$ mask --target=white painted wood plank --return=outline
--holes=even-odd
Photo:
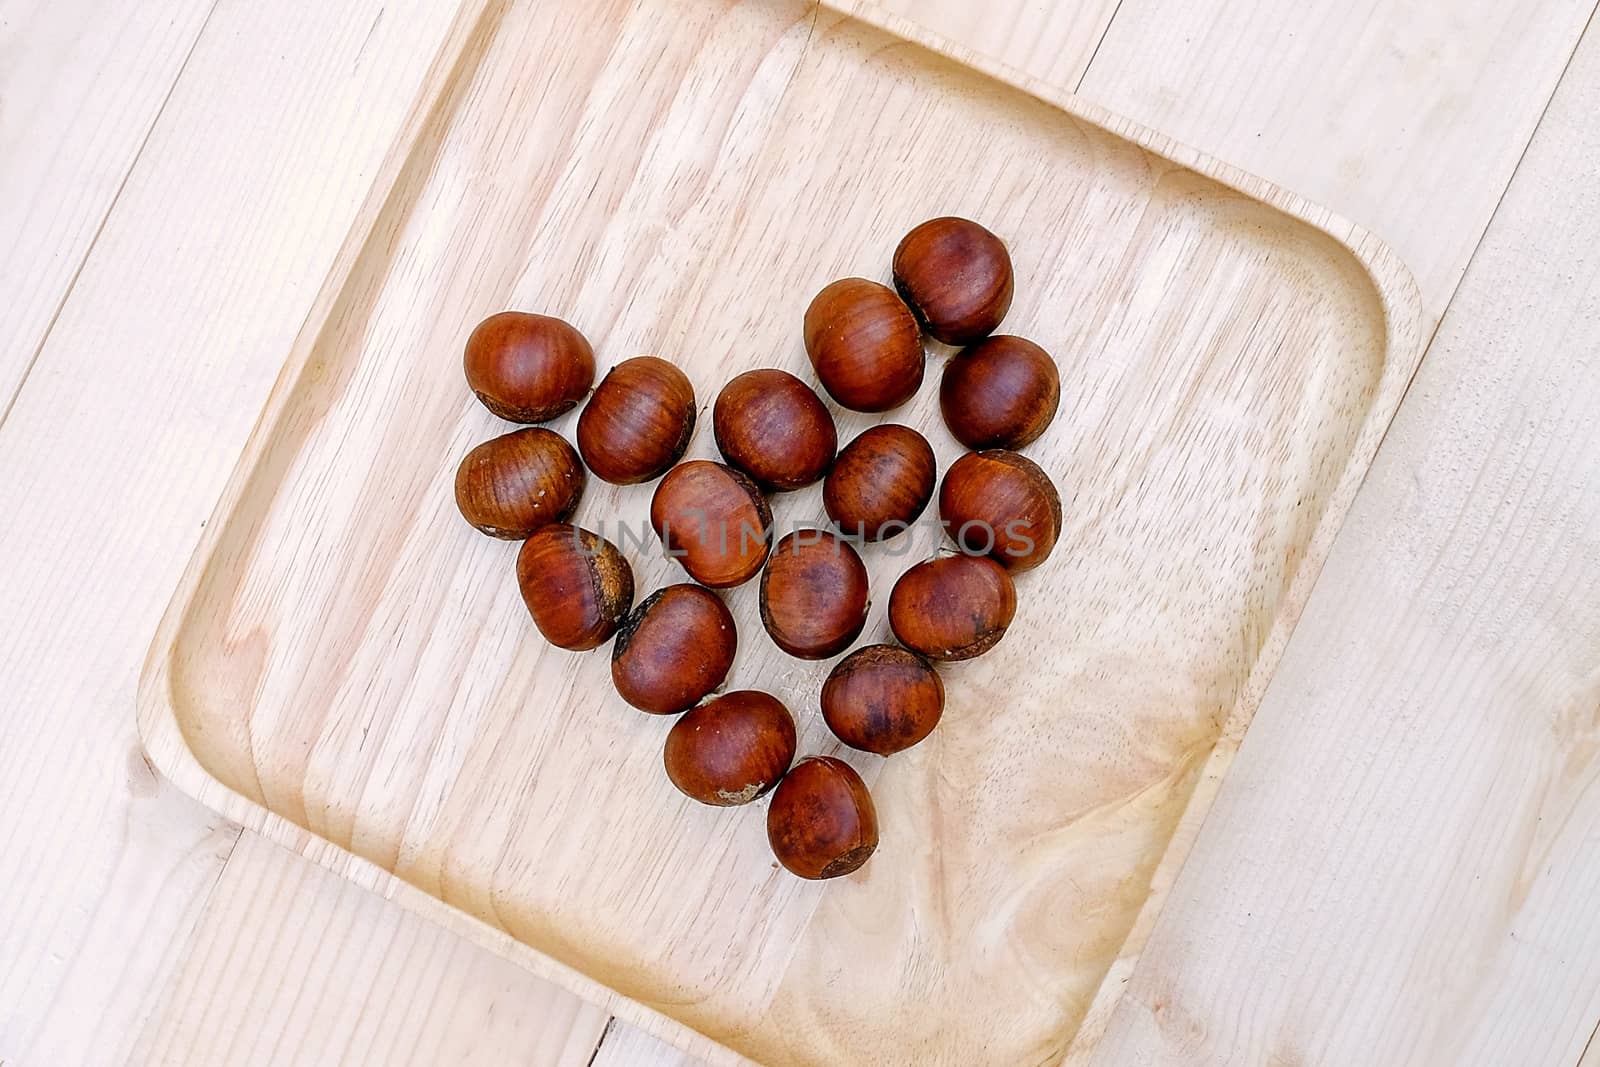
[[[1390,243],[1416,274],[1433,317],[1441,316],[1596,3],[1592,0],[1308,0],[1124,0],[1081,86],[1084,97],[1272,180],[1356,220]]]
[[[152,1064],[369,1064],[373,1067],[421,1067],[518,1064],[581,1067],[591,1061],[608,1014],[404,909],[373,905],[377,898],[339,875],[306,862],[255,835],[246,834],[234,852],[193,938],[184,963],[165,993],[134,1060]]]
[[[0,251],[0,415],[5,411],[30,366],[213,4],[213,0],[0,0]]]
[[[157,620],[325,272],[419,88],[452,13],[447,4],[301,1],[267,5],[225,0],[208,27],[95,246],[25,388],[0,431],[0,648],[0,782],[0,961],[0,1061],[57,1065],[124,1061],[158,996],[175,971],[237,831],[154,779],[139,750],[132,719],[135,684]],[[185,1000],[186,1018],[249,1017],[251,1002],[227,999],[237,987],[209,985]],[[305,969],[322,959],[307,945],[284,962]],[[270,941],[284,928],[264,921],[257,936]],[[375,915],[392,906],[370,896],[364,906]]]
[[[1488,234],[1337,547],[1287,656],[1099,1051],[1100,1064],[1574,1064],[1600,1019],[1600,830],[1600,356],[1600,125],[1600,32],[1590,32]]]

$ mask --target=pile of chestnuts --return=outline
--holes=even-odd
[[[925,336],[960,349],[945,361],[938,396],[945,425],[967,451],[939,478],[934,450],[918,430],[894,423],[875,425],[840,448],[834,418],[815,389],[787,371],[769,368],[742,372],[725,385],[712,407],[712,431],[723,462],[682,461],[696,427],[696,394],[685,372],[664,359],[644,355],[618,363],[595,387],[596,361],[588,340],[561,319],[507,310],[483,321],[466,341],[465,372],[471,390],[493,414],[514,423],[542,424],[587,401],[576,421],[576,447],[547,427],[526,426],[476,446],[461,462],[454,481],[457,504],[465,519],[486,535],[523,542],[516,561],[517,584],[538,631],[555,647],[582,652],[611,642],[611,674],[618,696],[643,713],[680,716],[668,732],[663,756],[667,777],[683,794],[709,806],[738,806],[769,794],[767,839],[782,866],[804,879],[827,879],[859,870],[878,845],[877,815],[867,787],[849,763],[821,755],[796,761],[797,731],[792,711],[766,691],[720,691],[733,668],[738,641],[734,618],[718,593],[760,576],[760,619],[778,649],[803,660],[823,660],[845,653],[861,636],[868,612],[869,578],[858,548],[904,535],[933,502],[954,550],[909,567],[891,589],[887,618],[896,643],[868,644],[840,658],[820,691],[821,716],[841,743],[885,757],[923,742],[944,714],[945,687],[936,664],[979,657],[1003,638],[1018,608],[1014,576],[1043,564],[1057,543],[1062,521],[1060,498],[1047,472],[1018,452],[1047,429],[1060,403],[1058,369],[1046,350],[1023,338],[994,334],[1012,305],[1014,272],[1006,244],[978,223],[946,216],[916,226],[894,252],[892,287],[862,278],[845,278],[821,289],[803,316],[803,344],[823,391],[841,407],[874,414],[894,409],[918,394],[926,369]],[[633,570],[618,546],[571,522],[590,474],[619,486],[657,481],[650,504],[650,526],[691,581],[655,590],[636,603]],[[820,482],[827,521],[777,537],[767,497]]]

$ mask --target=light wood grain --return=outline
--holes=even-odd
[[[30,378],[0,430],[0,707],[0,1060],[13,1065],[124,1062],[179,962],[239,830],[159,781],[140,753],[131,715],[136,680],[157,620],[325,272],[438,47],[448,16],[430,5],[227,2],[217,11],[93,249]],[[197,987],[184,1011],[247,1020],[253,1005],[229,1000],[227,989]],[[296,914],[261,907],[251,929],[265,943],[296,928]],[[304,960],[286,959],[286,972],[324,959],[303,948]],[[41,88],[16,99],[50,98]]]
[[[608,1018],[607,1013],[401,908],[372,908],[369,892],[250,833],[236,847],[186,953],[133,1057],[136,1063],[245,1065],[365,1063],[392,1065],[588,1065]],[[279,936],[262,937],[264,917]]]
[[[1600,925],[1592,905],[1600,885],[1600,789],[1600,412],[1600,195],[1592,178],[1600,162],[1600,32],[1590,32],[1511,186],[1335,550],[1297,636],[1105,1040],[1099,1063],[1566,1064],[1577,1062],[1600,1017]]]
[[[1298,200],[1096,113],[1054,108],[860,23],[793,2],[676,6],[642,0],[597,12],[590,4],[498,4],[463,15],[460,60],[440,68],[437,109],[419,117],[414,149],[379,176],[366,237],[346,249],[158,642],[146,702],[147,743],[165,770],[231,814],[587,993],[618,989],[617,1010],[692,1043],[692,1029],[771,1062],[1016,1062],[1062,1052],[1173,856],[1167,846],[1210,796],[1420,350],[1414,291],[1378,245]],[[765,358],[804,372],[795,325],[809,295],[838,273],[883,267],[900,233],[927,214],[945,210],[982,217],[1009,236],[1024,288],[1009,324],[1057,349],[1068,397],[1059,432],[1035,452],[1074,501],[1061,553],[1025,583],[1039,592],[999,651],[950,675],[953,698],[937,740],[886,766],[856,757],[875,783],[888,840],[861,878],[820,888],[775,873],[756,814],[693,811],[658,770],[662,724],[629,712],[610,694],[604,657],[570,657],[534,642],[508,576],[511,548],[476,538],[453,514],[449,477],[462,450],[495,429],[459,383],[458,346],[474,320],[505,305],[564,311],[613,356],[667,345],[708,398],[726,377]],[[813,706],[826,667],[796,665],[761,638],[748,588],[733,596],[745,652],[730,684],[773,688],[799,713],[806,749],[833,750]],[[640,526],[649,494],[594,486],[579,520]],[[939,427],[931,391],[898,416],[925,426],[946,460],[960,450]],[[671,579],[675,564],[639,552],[642,591]],[[820,516],[815,490],[780,502],[780,519]],[[881,552],[868,565],[884,589],[906,560]],[[613,106],[623,88],[657,110]],[[869,936],[873,967],[854,966]]]
[[[1595,5],[1593,0],[1382,2],[1247,0],[1124,0],[1079,90],[1087,98],[1333,207],[1384,237],[1416,274],[1430,316],[1441,315]]]
[[[875,11],[903,18],[922,32],[936,35],[1056,88],[1069,91],[1077,89],[1118,8],[1120,0],[1003,0],[986,3],[961,0],[841,0],[830,5],[854,14],[874,17]]]
[[[28,706],[45,707],[37,686],[8,690],[7,721],[0,736],[0,768],[13,788],[0,819],[0,843],[8,851],[0,866],[0,1046],[4,1062],[62,1064],[112,1062],[126,1057],[143,1019],[155,1008],[157,987],[176,964],[205,899],[236,839],[239,830],[158,780],[138,751],[122,706],[111,705],[97,722],[81,714],[60,725],[25,715]],[[26,658],[40,648],[7,627],[5,637],[14,654]],[[13,683],[17,672],[8,670],[0,681]],[[131,687],[131,664],[122,682]],[[55,684],[73,694],[58,675]]]
[[[5,0],[0,11],[0,250],[0,419],[29,370],[92,242],[211,8],[214,0],[176,0],[155,4],[142,0]]]

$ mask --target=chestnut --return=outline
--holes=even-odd
[[[863,630],[868,607],[868,572],[851,544],[833,533],[808,528],[786,535],[773,548],[762,577],[760,592],[760,614],[770,636],[783,651],[799,659],[813,660],[826,658],[846,649]]]
[[[659,483],[652,498],[650,520],[668,555],[677,558],[691,578],[710,588],[727,588],[741,584],[759,573],[768,556],[772,519],[769,505],[753,482],[731,467],[705,460],[693,460],[673,468]]]
[[[947,471],[940,489],[940,516],[946,530],[965,553],[990,556],[1013,573],[1029,570],[1043,563],[1056,545],[1063,517],[1058,492],[1048,475],[1033,461],[1015,452],[999,449],[962,455]]]
[[[828,285],[814,299],[805,313],[803,331],[805,348],[820,381],[833,400],[847,408],[865,412],[884,412],[911,399],[923,381],[926,360],[919,325],[902,300],[887,286],[861,278],[847,278]]]
[[[667,736],[663,758],[668,777],[678,789],[692,799],[712,806],[734,806],[749,803],[772,789],[789,768],[798,744],[795,726],[788,709],[776,698],[764,692],[746,690],[731,692],[693,708],[675,723]]]
[[[1016,611],[1016,590],[1008,572],[987,556],[957,555],[933,559],[916,565],[902,575],[891,592],[888,614],[892,631],[901,643],[933,661],[956,661],[970,659],[987,651],[1002,638]]]
[[[897,290],[928,333],[938,341],[955,346],[966,346],[994,332],[1010,309],[1014,287],[1013,267],[1006,246],[997,236],[974,221],[945,216],[925,222],[909,232],[896,249],[892,271]]]
[[[742,373],[727,384],[717,398],[713,411],[713,428],[717,446],[728,463],[750,477],[762,490],[787,491],[810,485],[822,477],[831,465],[837,448],[836,428],[830,414],[815,392],[796,376],[778,369],[760,369]]]
[[[1020,337],[1002,335],[990,337],[962,351],[946,363],[940,383],[940,406],[946,425],[959,442],[971,449],[1001,448],[1018,449],[1036,440],[1050,424],[1058,409],[1060,397],[1059,372],[1053,359],[1038,345]]]
[[[767,813],[768,841],[776,858],[790,872],[802,878],[816,880],[848,875],[863,866],[877,847],[879,837],[875,807],[862,779],[848,763],[832,757],[808,757],[794,766],[774,791]]]
[[[469,523],[487,535],[509,540],[521,540],[548,523],[565,520],[576,508],[586,483],[586,474],[577,454],[561,436],[544,428],[527,428],[496,437],[473,448],[462,461],[455,475],[455,495],[458,508]]]
[[[538,629],[551,644],[569,651],[591,650],[611,637],[627,616],[633,600],[634,584],[631,568],[615,545],[592,532],[560,522],[540,528],[523,545],[517,560],[517,578],[520,591]]]
[[[686,583],[661,588],[639,604],[618,630],[612,651],[611,677],[620,696],[633,707],[652,714],[674,714],[690,708],[723,683],[733,663],[738,639],[734,619],[720,597],[701,586]]]
[[[909,427],[895,424],[882,424],[863,431],[841,451],[824,482],[823,501],[827,514],[845,535],[870,541],[887,540],[905,531],[918,519],[933,496],[937,464],[931,447],[922,435]]]
[[[619,485],[637,484],[657,478],[680,459],[689,444],[696,421],[696,403],[692,383],[678,367],[655,356],[639,356],[618,364],[602,380],[579,417],[576,432],[577,446],[590,469],[601,479]]]
[[[945,697],[943,683],[934,667],[923,657],[902,647],[880,644],[857,649],[838,663],[826,680],[821,691],[821,709],[827,725],[841,741],[853,748],[885,756],[910,748],[925,739],[937,725],[942,715]]]
[[[534,423],[547,421],[573,408],[594,383],[595,361],[590,343],[572,325],[553,317],[508,310],[488,317],[475,328],[466,344],[464,364],[467,382],[480,401],[496,416],[513,422]]]

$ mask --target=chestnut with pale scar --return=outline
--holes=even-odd
[[[788,770],[795,753],[797,741],[793,718],[780,700],[764,692],[743,690],[728,693],[698,706],[679,719],[668,735],[662,759],[671,782],[684,794],[704,804],[724,807],[748,804],[773,788]]]

